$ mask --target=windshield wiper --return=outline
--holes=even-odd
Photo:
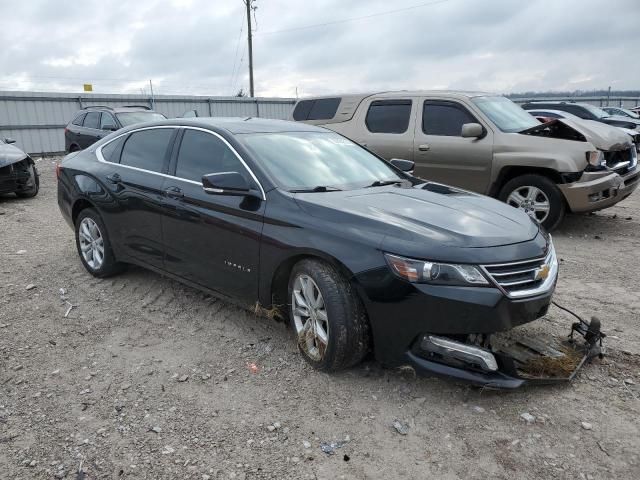
[[[367,188],[372,187],[377,187],[390,185],[402,183],[404,180],[400,179],[397,179],[393,180],[377,180],[367,186]]]
[[[336,187],[319,185],[312,188],[300,189],[298,189],[288,190],[292,193],[305,193],[322,192],[337,191],[341,191],[341,189]]]

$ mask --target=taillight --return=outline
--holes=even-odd
[[[62,167],[60,163],[56,163],[55,170],[56,178],[59,179],[61,174]]]

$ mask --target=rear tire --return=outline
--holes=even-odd
[[[300,352],[307,362],[317,369],[323,371],[336,371],[350,367],[360,362],[369,351],[369,327],[364,308],[359,298],[351,285],[340,272],[327,263],[312,259],[299,261],[293,268],[290,277],[288,291],[290,302],[290,319]]]
[[[76,219],[75,226],[76,245],[79,256],[86,270],[94,276],[101,278],[112,276],[120,272],[124,269],[124,265],[116,260],[112,250],[107,230],[98,212],[90,207],[81,211]]]
[[[30,176],[28,182],[28,187],[22,190],[15,192],[18,197],[23,198],[29,198],[34,197],[38,194],[39,190],[39,180],[36,168],[34,164],[30,163],[28,168]]]
[[[500,191],[498,198],[510,205],[525,211],[548,231],[554,230],[560,223],[564,217],[566,209],[564,197],[554,182],[548,178],[537,174],[526,174],[514,178],[505,184]]]

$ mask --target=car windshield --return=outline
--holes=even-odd
[[[477,97],[473,99],[473,102],[501,131],[509,133],[519,132],[539,125],[540,123],[531,115],[526,111],[507,98],[506,97]]]
[[[116,113],[116,115],[123,126],[124,127],[138,123],[154,121],[166,119],[166,117],[160,113],[148,111],[142,111],[138,112],[132,112]]]
[[[582,104],[583,107],[587,109],[587,110],[598,118],[600,119],[605,118],[611,116],[610,114],[600,108],[594,106],[589,104]]]
[[[377,181],[402,180],[400,176],[386,163],[353,142],[337,134],[329,132],[281,132],[277,133],[263,133],[238,135],[238,139],[248,148],[280,188],[288,190],[305,190],[326,191],[338,189],[342,190],[367,186]]]

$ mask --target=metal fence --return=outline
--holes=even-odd
[[[544,97],[521,97],[509,96],[510,99],[516,103],[521,104],[530,101],[558,101],[575,102],[588,103],[596,106],[603,107],[607,106],[616,107],[632,108],[640,105],[640,97],[620,96],[613,96],[609,97],[605,96],[592,96],[556,97],[552,96]]]
[[[84,107],[95,105],[103,105],[115,107],[127,105],[143,105],[148,106],[170,118],[180,117],[187,111],[196,110],[200,116],[250,116],[280,119],[287,119],[295,100],[290,98],[256,98],[159,95],[154,97],[139,95],[109,94],[84,94],[29,92],[0,92],[0,137],[15,139],[19,147],[30,154],[46,154],[64,152],[64,128],[78,110]]]

